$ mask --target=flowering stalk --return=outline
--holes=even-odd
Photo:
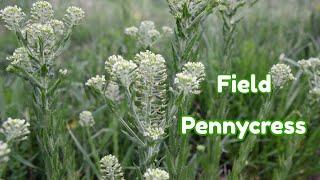
[[[309,152],[313,152],[317,151],[317,146],[313,147],[314,142],[319,136],[319,127],[313,127],[310,125],[318,121],[315,115],[319,112],[318,104],[320,100],[319,86],[320,84],[320,59],[311,57],[312,58],[304,59],[300,60],[297,62],[289,58],[282,54],[280,57],[280,61],[289,63],[293,66],[299,68],[299,72],[302,72],[301,77],[306,76],[308,80],[309,92],[310,93],[306,93],[306,97],[304,101],[300,106],[302,111],[295,112],[297,118],[302,118],[308,124],[310,128],[308,136],[294,136],[285,138],[286,147],[283,152],[281,156],[279,156],[277,166],[273,172],[273,178],[284,179],[291,177],[293,172],[297,174],[301,174],[304,173],[304,169],[299,172],[294,171],[299,167],[304,167],[306,161],[310,161],[310,159],[307,160],[306,153],[300,155],[295,159],[296,155],[301,149],[301,144],[303,141],[304,147],[309,147],[307,151]],[[304,148],[303,150],[305,153],[306,151]]]
[[[47,153],[57,153],[57,151],[52,149],[48,141],[52,141],[50,133],[52,131],[53,137],[57,135],[58,131],[64,125],[54,125],[59,122],[54,122],[53,112],[57,109],[52,105],[55,99],[55,93],[61,83],[65,78],[68,70],[57,70],[55,61],[65,47],[70,38],[73,28],[80,23],[84,16],[84,12],[80,8],[74,7],[69,7],[63,21],[54,19],[54,12],[51,4],[45,1],[38,1],[32,5],[31,12],[31,18],[28,20],[25,19],[25,15],[19,7],[15,6],[9,6],[1,11],[1,16],[5,23],[7,28],[15,32],[22,46],[14,51],[12,56],[6,58],[11,62],[7,70],[21,77],[26,80],[32,85],[33,93],[34,110],[36,114],[37,122],[35,122],[41,126],[34,129],[41,128],[35,132],[39,141],[42,155],[50,159],[46,163],[47,172],[58,173],[55,175],[47,174],[50,178],[54,177],[57,178],[62,175],[55,171],[63,169],[63,167],[54,167],[58,164],[50,164],[50,162],[59,162],[59,159],[51,160],[51,157],[58,158],[59,155],[51,156]]]
[[[79,115],[79,123],[81,127],[82,125],[84,132],[85,130],[85,139],[87,139],[91,152],[92,155],[96,164],[96,169],[98,169],[99,161],[100,161],[97,150],[96,151],[96,146],[92,139],[92,137],[91,128],[95,125],[95,121],[93,116],[91,112],[89,111],[82,111]]]
[[[191,94],[200,94],[200,84],[204,79],[204,66],[200,63],[188,63],[183,67],[183,71],[176,75],[174,86],[169,90],[173,93],[174,104],[170,105],[167,104],[168,98],[168,81],[167,76],[166,61],[161,55],[152,53],[150,50],[136,54],[134,60],[126,60],[121,56],[113,56],[109,57],[105,64],[107,72],[111,76],[110,81],[107,86],[105,76],[97,76],[90,79],[85,84],[98,92],[106,98],[110,105],[110,107],[119,120],[121,124],[125,127],[128,138],[138,145],[139,153],[139,163],[142,171],[156,166],[157,157],[165,137],[165,133],[166,129],[175,123],[175,117],[179,107],[182,108],[181,100],[183,100]],[[115,96],[115,92],[119,93],[119,86],[123,90],[131,113],[132,121],[125,120],[120,116],[118,111],[115,107],[117,102]],[[114,87],[112,91],[107,87]],[[185,108],[183,108],[186,113]]]
[[[291,71],[291,69],[288,65],[282,64],[275,64],[277,65],[273,65],[270,71],[270,74],[272,78],[272,83],[275,89],[275,90],[271,95],[269,94],[262,107],[260,110],[259,114],[257,119],[261,120],[269,117],[268,115],[272,112],[272,108],[274,104],[274,99],[277,95],[280,90],[291,81],[295,79]],[[257,135],[250,134],[246,139],[241,145],[239,150],[239,154],[238,158],[234,161],[232,171],[229,177],[232,179],[239,179],[239,177],[243,177],[241,175],[243,170],[246,166],[248,164],[247,161],[249,155],[252,151],[258,139]]]

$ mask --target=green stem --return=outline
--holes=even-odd
[[[96,166],[98,169],[100,160],[99,158],[99,155],[96,149],[96,147],[93,141],[92,142],[91,132],[89,128],[91,127],[86,127],[85,129],[89,145],[90,145],[91,152],[95,161]]]

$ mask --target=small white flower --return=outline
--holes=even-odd
[[[123,173],[122,168],[117,158],[114,156],[110,154],[102,158],[100,162],[100,166],[102,177],[104,180],[115,179],[123,179]]]
[[[68,74],[68,70],[66,69],[59,69],[59,73],[63,76],[66,76]]]
[[[42,24],[49,22],[53,16],[54,14],[54,12],[52,6],[49,2],[45,1],[39,1],[34,3],[31,9],[31,18],[35,21],[33,22],[44,23]]]
[[[129,36],[136,37],[139,30],[137,27],[133,26],[131,27],[126,28],[124,33]]]
[[[85,15],[84,11],[80,8],[73,6],[72,6],[67,9],[67,12],[65,16],[66,20],[68,21],[70,26],[72,26],[80,24],[80,23],[84,17]]]
[[[22,47],[18,48],[14,51],[14,52],[12,56],[7,57],[7,61],[8,60],[10,61],[12,65],[18,65],[22,63],[23,62],[29,62],[30,59],[26,48]]]
[[[20,119],[16,119],[8,118],[2,125],[2,126],[0,129],[0,133],[3,133],[5,136],[7,141],[15,140],[20,141],[25,140],[29,134],[30,133],[29,129],[28,129],[30,125],[26,120]]]
[[[6,24],[6,27],[10,30],[17,31],[20,27],[20,23],[24,20],[25,16],[25,14],[20,7],[16,6],[9,6],[0,11],[0,15]]]
[[[79,116],[79,124],[83,127],[92,127],[95,123],[94,118],[91,112],[89,111],[84,111],[80,113]]]
[[[117,102],[121,101],[122,97],[121,97],[119,88],[118,84],[112,81],[113,82],[110,82],[106,88],[105,92],[105,96],[109,99],[116,103],[119,103]]]
[[[11,151],[7,143],[3,142],[4,141],[0,141],[0,164],[7,162],[9,159],[9,154]]]
[[[151,169],[149,168],[144,174],[144,176],[145,180],[168,180],[169,178],[169,174],[165,171],[157,168],[155,169]]]
[[[94,88],[100,91],[102,91],[103,90],[106,83],[106,80],[104,75],[100,76],[101,75],[96,75],[96,76],[89,79],[85,84],[86,85],[90,87]]]
[[[158,140],[163,137],[165,133],[163,128],[161,127],[157,127],[149,126],[151,127],[147,127],[144,133],[144,136],[151,138],[153,140]]]
[[[163,33],[167,36],[169,36],[173,34],[174,33],[172,28],[167,26],[163,26],[162,29]]]
[[[291,69],[288,65],[284,64],[275,64],[277,65],[273,65],[270,71],[270,74],[272,78],[273,84],[276,87],[282,88],[284,85],[290,81],[295,79],[292,73],[291,74]]]

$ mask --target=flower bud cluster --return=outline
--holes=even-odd
[[[145,130],[144,136],[148,137],[155,141],[155,140],[159,140],[160,139],[165,135],[165,131],[164,131],[163,127],[157,126],[159,127],[155,126],[156,127],[149,126],[151,127],[147,127]]]
[[[119,81],[121,84],[123,86],[127,88],[128,87],[135,81],[135,75],[134,70],[135,70],[137,66],[133,61],[129,60],[125,60],[122,56],[118,55],[114,55],[110,57],[109,57],[107,61],[105,63],[105,68],[115,81]]]
[[[39,1],[34,3],[31,9],[31,15],[32,21],[40,23],[45,24],[49,21],[51,20],[54,15],[54,12],[52,6],[49,2],[45,1]]]
[[[8,118],[2,125],[2,126],[0,129],[0,133],[2,133],[6,138],[7,142],[14,141],[21,141],[26,139],[30,132],[29,129],[30,124],[25,120],[21,119],[16,119]]]
[[[66,12],[65,19],[66,21],[69,26],[74,26],[80,24],[80,23],[84,17],[85,15],[84,11],[80,8],[73,6],[72,6],[67,9],[67,14]]]
[[[205,74],[205,69],[203,64],[199,62],[189,62],[184,65],[183,70],[181,73],[176,74],[176,79],[175,77],[174,83],[178,91],[186,95],[191,94],[199,94],[201,93],[200,88],[200,83],[204,80]]]
[[[167,180],[169,179],[169,175],[166,171],[159,169],[158,168],[154,169],[149,168],[149,170],[148,168],[144,174],[144,176],[145,180]]]
[[[6,27],[10,30],[16,31],[19,29],[20,29],[21,24],[25,17],[25,13],[24,12],[23,13],[21,8],[15,5],[16,6],[9,6],[0,11],[0,16],[4,21],[6,23]]]
[[[320,72],[320,59],[318,58],[310,58],[307,60],[303,60],[305,59],[298,61],[298,63],[301,67],[302,68],[305,70],[318,71]]]
[[[104,75],[100,76],[101,75],[96,75],[96,76],[91,78],[88,80],[87,81],[85,84],[85,85],[93,88],[99,91],[103,91],[104,89],[105,83],[106,85],[106,80]]]
[[[295,79],[291,71],[291,69],[288,65],[284,64],[275,64],[277,65],[273,65],[270,71],[270,74],[272,78],[273,85],[278,88],[284,88],[282,87],[288,83],[288,82],[293,80]]]
[[[162,28],[163,34],[160,33],[155,27],[155,25],[153,21],[142,21],[140,24],[139,28],[133,26],[125,29],[125,34],[131,37],[133,37],[137,39],[138,45],[144,48],[146,48],[151,47],[154,43],[155,45],[156,41],[160,39],[162,35],[165,36],[171,36],[169,35],[173,34],[173,30],[169,27],[167,26],[163,26]]]
[[[30,66],[30,60],[28,52],[26,48],[22,47],[18,48],[14,51],[14,52],[12,56],[7,57],[7,60],[10,61],[11,65],[15,65],[23,67]]]
[[[310,58],[307,60],[302,60],[298,61],[298,63],[303,70],[310,73],[308,74],[311,75],[310,86],[311,90],[309,92],[313,99],[316,99],[318,102],[320,99],[320,59],[318,58]]]
[[[89,111],[84,111],[80,113],[79,117],[80,121],[79,119],[79,124],[83,127],[92,127],[95,123],[95,122],[94,118],[91,112]]]
[[[30,133],[29,128],[30,124],[26,121],[22,119],[15,119],[9,118],[4,122],[3,122],[1,127],[0,128],[0,134],[1,134],[5,137],[5,142],[0,140],[0,170],[2,165],[9,161],[9,155],[11,151],[10,147],[14,141],[15,142],[22,141],[26,139]]]

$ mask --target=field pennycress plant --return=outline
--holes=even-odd
[[[4,21],[7,28],[15,33],[21,46],[14,51],[13,55],[7,58],[10,63],[6,70],[17,75],[29,83],[32,90],[33,108],[36,119],[31,119],[32,128],[41,153],[44,158],[44,163],[48,178],[57,179],[64,176],[62,171],[68,169],[63,167],[68,164],[63,163],[59,163],[59,138],[55,138],[65,124],[64,122],[58,121],[54,114],[60,110],[54,104],[57,98],[57,91],[68,74],[68,70],[57,67],[58,63],[56,61],[57,57],[61,54],[66,47],[73,29],[81,22],[84,17],[84,12],[80,8],[72,6],[68,8],[62,21],[54,18],[54,11],[51,4],[45,1],[37,1],[32,6],[29,17],[17,6],[9,6],[2,10],[0,15]],[[50,143],[56,143],[55,147]]]

